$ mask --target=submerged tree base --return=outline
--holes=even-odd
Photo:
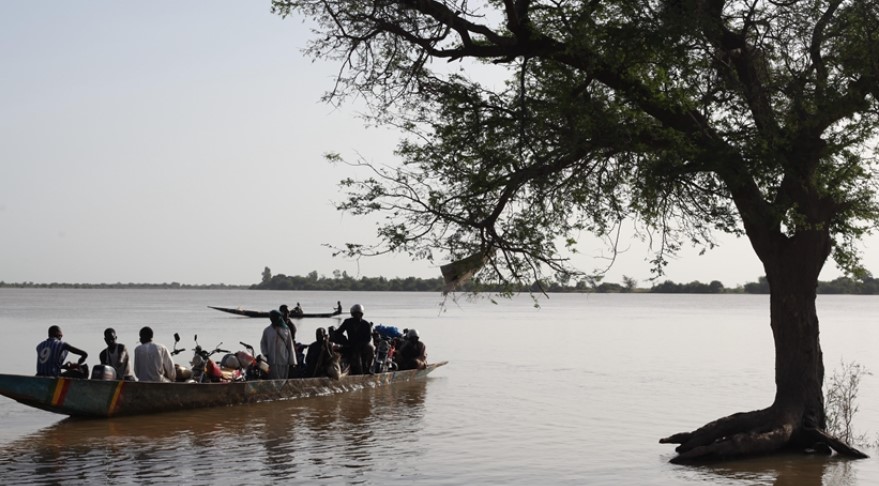
[[[662,444],[681,444],[675,449],[678,455],[670,460],[671,463],[682,464],[768,454],[781,451],[798,450],[808,453],[819,453],[830,454],[834,451],[841,455],[855,459],[867,458],[869,456],[820,429],[803,425],[801,421],[792,420],[793,415],[780,413],[771,407],[763,410],[734,414],[709,423],[692,432],[682,432],[659,440]]]

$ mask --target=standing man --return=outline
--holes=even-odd
[[[99,354],[100,363],[111,367],[115,369],[117,379],[129,381],[137,381],[132,372],[129,355],[126,348],[123,344],[117,342],[117,336],[114,328],[107,328],[104,332],[104,340],[108,347]]]
[[[354,304],[350,310],[351,318],[345,319],[339,328],[338,333],[347,333],[349,348],[352,374],[362,374],[371,370],[371,366],[374,358],[375,350],[372,340],[372,330],[373,324],[363,319],[364,307],[359,304]]]
[[[289,368],[296,365],[296,356],[294,351],[292,338],[290,329],[283,325],[283,318],[281,314],[278,310],[272,310],[269,316],[272,323],[264,329],[260,344],[260,352],[266,359],[270,367],[269,374],[269,379],[288,379]]]
[[[134,368],[136,376],[142,381],[163,382],[173,382],[176,378],[176,371],[170,353],[164,345],[152,342],[153,335],[153,331],[150,327],[146,326],[139,331],[140,340],[141,344],[136,347],[134,357],[135,357]]]
[[[290,331],[291,335],[291,339],[295,344],[295,340],[297,329],[295,323],[292,321],[291,316],[292,315],[287,305],[280,305],[279,311],[281,314],[282,321],[282,325],[286,326]],[[301,315],[301,308],[300,313]],[[297,305],[298,308],[298,302]]]
[[[88,372],[81,369],[88,355],[85,351],[79,349],[67,343],[62,341],[63,334],[59,326],[53,325],[48,328],[48,338],[40,343],[36,348],[38,356],[37,365],[37,376],[57,377],[62,375],[74,378],[88,378]],[[78,361],[76,370],[61,371],[64,369],[64,362],[69,352],[80,356]]]

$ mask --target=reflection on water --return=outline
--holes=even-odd
[[[27,478],[27,483],[95,482],[104,483],[128,478],[155,483],[178,483],[182,477],[201,483],[251,482],[262,479],[273,481],[301,478],[334,479],[348,483],[371,476],[378,465],[383,468],[407,455],[418,454],[417,435],[410,433],[419,429],[423,417],[427,382],[419,381],[325,397],[135,417],[124,417],[108,420],[87,420],[65,419],[7,445],[0,454],[0,478]]]
[[[858,484],[852,468],[858,462],[826,456],[806,456],[798,454],[751,458],[708,465],[680,467],[681,478],[697,479],[706,484],[723,485],[821,486],[852,486]]]

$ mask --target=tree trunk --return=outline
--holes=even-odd
[[[848,456],[861,458],[868,456],[826,434],[822,390],[824,371],[819,336],[819,326],[815,304],[818,277],[830,250],[830,237],[825,231],[804,231],[791,238],[779,236],[772,241],[754,242],[754,247],[764,264],[770,287],[770,319],[776,352],[775,367],[776,396],[771,406],[762,410],[731,415],[710,423],[695,431],[677,434],[660,440],[660,442],[681,444],[675,449],[679,454],[671,462],[683,463],[699,460],[761,454],[786,449],[829,453],[831,449]]]
[[[824,245],[821,237],[814,231],[812,235],[801,235],[786,241],[781,247],[782,252],[764,263],[770,288],[770,321],[774,339],[776,357],[775,364],[776,395],[772,407],[788,421],[814,428],[825,428],[822,387],[824,375],[823,360],[819,339],[819,325],[816,307],[816,293],[818,277],[829,250],[829,241]]]

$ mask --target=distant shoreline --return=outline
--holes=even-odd
[[[368,277],[355,278],[342,273],[330,278],[312,272],[305,276],[272,275],[267,267],[261,283],[246,285],[223,284],[139,283],[39,283],[29,282],[11,283],[0,281],[0,289],[7,288],[110,290],[114,289],[161,290],[187,289],[192,290],[265,290],[298,291],[348,291],[443,292],[445,284],[442,278],[425,279],[413,277],[402,278]],[[757,281],[733,288],[725,288],[721,282],[714,280],[707,284],[698,281],[682,284],[666,280],[649,288],[639,288],[633,279],[625,279],[624,284],[596,281],[580,281],[572,285],[565,285],[555,282],[544,282],[539,285],[512,284],[505,286],[474,282],[468,282],[458,289],[458,293],[510,294],[515,293],[625,293],[696,294],[769,294],[769,284],[765,277],[760,277]],[[879,295],[879,279],[868,277],[859,281],[845,276],[828,282],[818,281],[817,294]]]
[[[152,284],[140,283],[104,283],[100,284],[78,283],[55,283],[43,284],[26,282],[24,283],[12,283],[0,282],[0,289],[5,288],[26,288],[49,289],[154,289],[158,290],[177,289],[227,290],[246,290],[254,287],[250,285],[209,284],[197,285],[173,283]]]

